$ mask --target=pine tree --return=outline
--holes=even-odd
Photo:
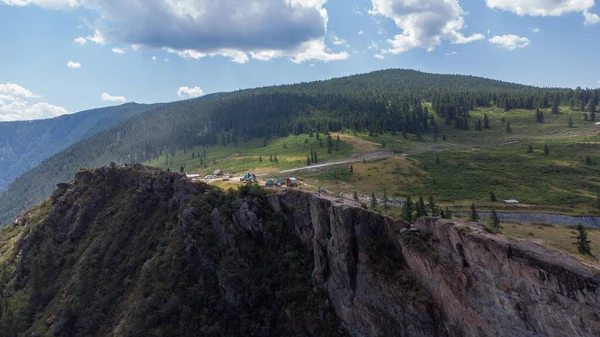
[[[259,155],[259,162],[262,162],[262,155]]]
[[[421,198],[420,196],[416,205],[416,218],[423,216],[427,216],[428,215],[423,197],[421,195]]]
[[[551,109],[552,114],[558,114],[560,113],[559,104],[559,98],[555,99],[552,105],[552,111]]]
[[[410,196],[408,196],[402,208],[401,216],[403,220],[407,222],[412,223],[413,219],[413,208],[412,201]]]
[[[428,206],[432,216],[439,216],[439,213],[440,211],[437,204],[435,203],[434,198],[430,195],[428,199]]]
[[[355,190],[353,194],[353,199],[356,201],[360,200],[359,199],[357,191]]]
[[[273,162],[273,158],[271,153],[269,156],[269,161],[272,162]]]
[[[532,145],[530,144],[528,147],[527,153],[533,153],[534,151],[534,149]]]
[[[588,156],[587,156],[585,161],[586,165],[593,165],[593,163],[590,157]]]
[[[443,141],[446,141],[447,139],[447,138],[446,134],[443,134],[442,137]]]
[[[387,202],[387,188],[384,187],[383,192],[383,201],[384,211],[387,211],[388,207]]]
[[[384,141],[386,140],[382,141],[382,147],[385,148],[386,146],[386,142]]]
[[[492,223],[491,226],[493,230],[498,231],[501,229],[500,222],[500,220],[497,214],[495,209],[492,209],[491,215],[491,219]]]
[[[573,122],[571,117],[569,117],[568,122],[568,127],[571,128],[573,127]]]
[[[318,163],[318,155],[316,151],[314,153],[314,162],[315,164]]]
[[[595,122],[596,120],[596,116],[595,112],[591,112],[590,115],[590,121]]]
[[[578,253],[582,255],[592,255],[591,252],[590,245],[591,241],[588,239],[588,235],[587,232],[584,227],[580,224],[578,224],[576,228],[577,232],[577,235],[572,237],[572,238],[576,240],[573,244],[577,247]]]
[[[286,143],[283,144],[283,149],[286,149],[287,147]]]
[[[377,207],[377,200],[374,192],[373,191],[371,198],[371,206],[373,209]]]
[[[264,137],[263,143],[263,147],[267,147],[267,137]]]
[[[507,122],[505,128],[505,132],[508,133],[512,133],[513,130],[512,130],[510,122]]]
[[[440,160],[439,155],[436,155],[436,164],[439,165],[440,164]]]
[[[488,114],[484,114],[484,128],[486,129],[490,129],[490,121],[487,115]]]
[[[306,165],[308,166],[312,165],[311,164],[310,156],[307,156],[307,160]]]
[[[449,209],[447,205],[445,213],[446,217],[446,219],[452,219],[452,214]]]
[[[490,191],[490,201],[492,202],[496,202],[497,200],[497,199],[493,191]]]
[[[586,113],[584,113],[584,120],[585,122],[589,121],[588,114]]]
[[[544,147],[544,155],[547,156],[549,155],[549,150],[547,144],[545,144]]]
[[[350,168],[350,173],[353,174],[354,172],[353,165],[351,165]]]
[[[479,220],[479,216],[476,210],[475,204],[473,203],[472,202],[471,209],[471,213],[469,217],[469,221],[471,221],[475,222]]]
[[[278,158],[277,154],[275,154],[274,159],[275,162],[278,163]]]

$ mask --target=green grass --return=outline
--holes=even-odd
[[[216,169],[221,169],[234,173],[244,172],[250,170],[264,169],[265,172],[306,166],[306,158],[310,155],[311,149],[317,152],[319,163],[349,157],[353,152],[353,146],[345,141],[340,142],[338,151],[335,147],[335,136],[333,139],[334,145],[331,153],[328,153],[327,142],[327,136],[321,134],[322,146],[315,136],[311,137],[306,134],[295,136],[290,136],[282,138],[274,138],[268,141],[265,148],[262,138],[240,143],[236,147],[232,142],[225,147],[221,144],[209,147],[197,147],[191,150],[183,151],[177,151],[174,156],[169,154],[168,165],[165,152],[158,158],[145,163],[149,165],[162,168],[178,169],[181,165],[185,166],[187,172],[211,173]],[[206,167],[200,164],[200,158],[192,158],[192,153],[201,154],[206,150],[207,160]],[[279,162],[272,162],[268,159],[277,155]]]

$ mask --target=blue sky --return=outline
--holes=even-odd
[[[600,5],[591,0],[231,0],[0,0],[0,101],[0,121],[44,118],[130,101],[147,103],[172,101],[214,92],[330,78],[388,68],[410,68],[428,72],[468,74],[539,86],[596,87],[600,85],[600,16]]]

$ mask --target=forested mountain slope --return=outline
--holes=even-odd
[[[578,105],[582,102],[598,101],[600,90],[581,90],[538,88],[461,75],[437,75],[408,70],[388,70],[326,81],[240,91],[205,99],[176,102],[162,105],[150,112],[103,131],[70,147],[45,161],[16,180],[0,198],[0,223],[5,223],[19,212],[47,197],[57,183],[66,180],[75,169],[82,167],[97,167],[111,163],[141,162],[159,156],[162,152],[223,143],[235,147],[251,138],[263,138],[266,142],[272,137],[316,131],[324,133],[345,129],[375,133],[406,133],[419,134],[440,132],[436,120],[441,120],[459,130],[468,129],[471,123],[469,111],[476,107],[499,106],[505,109],[545,107],[555,104],[566,103]],[[423,107],[422,102],[429,102],[438,117],[433,118],[433,112]]]
[[[0,122],[0,193],[17,177],[63,149],[106,128],[112,127],[127,119],[145,112],[154,106],[142,104],[128,103],[123,105],[90,110],[50,119],[30,121],[6,122]]]

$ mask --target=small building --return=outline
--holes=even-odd
[[[254,174],[247,172],[241,179],[241,181],[250,182],[255,182],[256,180],[256,176]]]
[[[510,200],[504,200],[504,204],[513,205],[519,204],[519,201],[512,199],[508,199]]]
[[[286,180],[286,185],[289,187],[298,187],[298,183],[296,178],[292,177],[291,177]]]
[[[287,184],[286,179],[282,178],[279,178],[276,183],[278,187],[279,186],[282,186]]]
[[[191,179],[194,178],[198,178],[201,176],[198,174],[187,174],[186,172],[186,177]]]
[[[213,176],[221,176],[223,175],[223,171],[219,169],[218,169],[214,171]]]
[[[600,122],[596,122],[595,125],[595,126],[600,127]]]
[[[271,180],[268,180],[265,184],[265,186],[272,186],[270,187],[276,186],[276,182],[270,179]]]

